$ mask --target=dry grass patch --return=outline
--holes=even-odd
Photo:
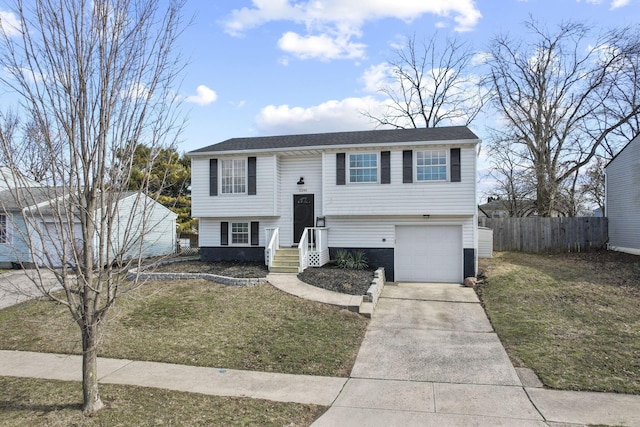
[[[313,375],[348,376],[354,362],[368,322],[365,318],[342,309],[293,297],[267,285],[248,287],[228,287],[201,280],[150,282],[131,293],[122,296],[110,313],[101,341],[100,356],[224,368]],[[63,307],[42,301],[26,303],[0,311],[0,349],[79,354],[81,349],[78,330]]]
[[[275,402],[256,399],[211,396],[140,387],[105,384],[100,386],[101,394],[107,406],[92,417],[84,417],[81,412],[82,396],[79,383],[48,380],[0,377],[0,426],[44,426],[55,427],[80,426],[215,426],[308,426],[327,409],[320,406]]]
[[[493,259],[482,260],[481,265],[487,277],[487,283],[479,288],[478,292],[490,319],[515,365],[533,368],[545,385],[558,389],[604,391],[640,394],[640,257],[612,252],[601,251],[582,254],[543,255],[519,253],[497,253]]]

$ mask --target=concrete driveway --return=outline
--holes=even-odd
[[[331,408],[312,425],[317,426],[420,426],[497,425],[542,426],[546,425],[524,391],[522,384],[501,343],[492,328],[473,290],[452,284],[407,284],[386,285],[368,328],[349,380]]]
[[[35,270],[16,270],[0,274],[0,309],[2,309],[28,300],[36,298],[42,295],[34,283],[34,279],[38,277]],[[51,271],[41,270],[43,282],[46,289],[56,288],[60,285]]]

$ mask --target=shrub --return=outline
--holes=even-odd
[[[339,250],[336,254],[336,263],[338,267],[346,269],[350,269],[363,270],[368,268],[368,261],[364,252],[358,251],[354,253],[343,250]]]

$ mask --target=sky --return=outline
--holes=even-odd
[[[496,35],[507,34],[517,37],[527,37],[523,23],[530,17],[552,29],[561,22],[578,21],[603,30],[640,21],[640,0],[186,0],[183,12],[184,18],[191,21],[180,38],[178,47],[188,62],[179,92],[187,121],[178,150],[186,152],[232,138],[303,133],[367,130],[375,129],[375,123],[363,115],[363,110],[379,116],[387,99],[378,91],[388,77],[388,60],[394,58],[394,51],[406,45],[406,37],[415,37],[418,42],[430,38],[437,32],[440,39],[453,35],[468,44],[481,56]],[[483,140],[487,139],[487,127],[495,125],[497,115],[487,109],[469,127]],[[486,176],[487,167],[480,149],[479,176]],[[0,6],[0,19],[11,19]]]
[[[232,0],[199,1],[189,0],[183,16],[194,19],[180,40],[182,52],[189,60],[181,90],[188,122],[178,150],[188,151],[236,137],[241,137],[374,129],[374,124],[361,113],[366,110],[374,112],[385,102],[378,90],[385,75],[385,63],[394,56],[394,50],[403,45],[408,35],[418,40],[430,38],[437,30],[439,37],[454,36],[469,43],[479,52],[486,51],[492,38],[498,34],[525,35],[523,23],[530,16],[551,28],[563,21],[576,20],[604,29],[638,22],[640,18],[640,0],[306,0]],[[469,126],[482,139],[486,136],[487,116],[481,116]]]

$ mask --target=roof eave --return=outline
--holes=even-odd
[[[446,145],[468,145],[477,146],[481,141],[477,138],[475,139],[439,140],[427,141],[405,141],[365,144],[344,144],[328,145],[306,146],[298,146],[271,148],[255,149],[225,150],[212,150],[204,152],[190,152],[186,153],[188,157],[209,157],[213,155],[236,155],[250,153],[277,153],[290,152],[313,151],[328,151],[345,150],[357,148],[374,148],[397,147],[427,146]]]

